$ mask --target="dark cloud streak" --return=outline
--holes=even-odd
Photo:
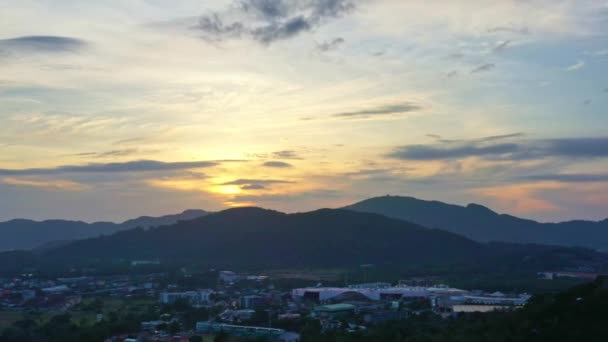
[[[479,157],[497,160],[529,160],[549,158],[585,159],[602,158],[608,158],[608,137],[574,138],[540,139],[521,139],[522,133],[494,136],[474,140],[446,141],[428,145],[419,144],[396,147],[387,156],[391,158],[407,160],[442,160],[459,159],[471,157]]]
[[[475,73],[486,72],[491,70],[495,68],[495,65],[491,63],[487,63],[479,66],[471,70],[471,73]]]
[[[112,173],[135,172],[142,172],[163,171],[212,167],[218,165],[220,162],[212,161],[176,162],[165,162],[149,160],[134,161],[115,163],[93,163],[82,165],[70,165],[60,166],[53,168],[8,169],[0,169],[0,175],[7,176],[51,175],[56,174],[81,173]]]
[[[422,106],[412,103],[405,102],[407,103],[394,104],[379,106],[379,107],[360,110],[333,114],[332,116],[336,117],[351,118],[362,118],[374,116],[401,114],[413,112],[421,110]]]
[[[83,40],[71,37],[55,36],[47,36],[41,35],[39,36],[24,36],[0,40],[0,50],[7,52],[9,55],[14,53],[18,54],[33,53],[56,53],[77,52],[86,47],[87,43]]]
[[[565,183],[576,183],[599,182],[608,182],[608,174],[605,173],[601,174],[575,173],[567,174],[563,174],[559,173],[557,174],[543,174],[531,175],[523,177],[525,180],[540,181],[555,181]]]
[[[290,168],[294,166],[290,164],[285,162],[277,161],[269,161],[264,163],[261,165],[265,167],[278,168]]]

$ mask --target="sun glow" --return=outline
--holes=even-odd
[[[240,187],[235,185],[223,185],[213,188],[214,192],[215,192],[228,195],[232,195],[241,193],[242,191]]]

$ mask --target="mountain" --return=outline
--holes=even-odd
[[[494,260],[509,260],[513,257],[520,259],[534,254],[539,255],[554,251],[556,247],[506,244],[485,245],[446,231],[425,228],[419,225],[379,215],[338,209],[323,209],[306,213],[288,214],[257,208],[234,208],[189,221],[182,221],[170,226],[164,226],[147,230],[135,229],[119,232],[113,235],[77,241],[62,247],[50,250],[43,255],[45,259],[71,262],[83,260],[112,260],[157,259],[204,263],[213,267],[262,267],[266,268],[317,267],[337,267],[370,264],[404,267],[431,265],[447,266],[458,263],[475,264],[481,262],[490,263]],[[560,260],[578,258],[590,263],[594,257],[587,251],[573,251],[560,251],[557,256]]]
[[[423,226],[441,229],[461,235],[480,242],[498,241],[520,243],[531,243],[551,245],[588,247],[599,250],[608,250],[608,220],[596,222],[590,221],[572,221],[556,223],[542,223],[505,214],[499,214],[486,207],[476,204],[470,204],[466,206],[454,205],[436,201],[426,201],[411,197],[389,196],[368,199],[346,207],[345,209],[361,212],[375,213],[419,224]]]
[[[63,245],[72,240],[84,239],[104,234],[108,235],[119,231],[138,227],[147,228],[172,224],[182,220],[189,220],[206,215],[204,210],[187,210],[182,213],[158,217],[150,217],[146,216],[126,221],[122,223],[102,222],[88,223],[80,221],[56,220],[37,221],[22,219],[17,219],[4,222],[0,222],[0,251],[5,250],[31,249],[36,248],[46,249]]]
[[[164,225],[170,225],[175,223],[179,221],[183,221],[192,220],[204,216],[208,214],[208,212],[201,210],[189,209],[177,214],[158,217],[142,216],[135,219],[127,220],[120,225],[127,229],[137,227],[147,228],[156,227]]]

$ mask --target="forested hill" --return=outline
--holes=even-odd
[[[449,265],[456,263],[475,264],[483,262],[496,266],[492,262],[516,264],[525,257],[528,263],[551,254],[555,247],[543,246],[502,244],[484,245],[449,232],[425,227],[375,214],[361,213],[346,210],[324,209],[306,213],[288,214],[257,208],[236,208],[209,215],[193,220],[148,230],[138,229],[119,232],[114,235],[79,241],[47,252],[44,258],[65,260],[86,259],[104,260],[118,259],[159,258],[163,260],[194,260],[218,267],[222,265],[250,267],[336,267],[368,264],[400,266]],[[601,260],[605,255],[583,250],[557,248],[560,265],[569,259],[563,255],[581,254],[588,263],[598,255]],[[553,259],[549,258],[543,263],[548,264]]]

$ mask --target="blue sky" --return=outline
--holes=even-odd
[[[378,194],[407,195],[462,204],[478,202],[502,212],[549,221],[579,218],[602,219],[608,216],[608,112],[608,1],[480,1],[322,0],[110,1],[105,2],[0,0],[0,207],[0,220],[18,217],[120,220],[140,215],[158,215],[193,208],[216,210],[233,206],[257,205],[290,212],[340,206]]]

